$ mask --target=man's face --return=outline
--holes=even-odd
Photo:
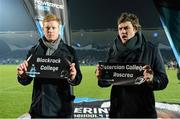
[[[44,22],[43,27],[44,34],[46,38],[49,42],[53,42],[57,40],[59,35],[60,29],[59,30],[59,25],[57,21],[47,21],[49,22]]]
[[[125,43],[130,39],[135,36],[135,34],[137,31],[133,26],[131,22],[127,21],[126,22],[120,23],[118,26],[118,33],[123,44]]]

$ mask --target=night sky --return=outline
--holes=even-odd
[[[69,0],[70,17],[72,30],[73,29],[77,29],[75,30],[82,29],[101,29],[112,28],[116,28],[117,19],[120,15],[121,13],[125,11],[134,13],[139,17],[140,21],[141,24],[143,28],[154,28],[161,27],[161,25],[159,19],[158,13],[154,5],[153,0]]]

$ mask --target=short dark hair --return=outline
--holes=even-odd
[[[141,25],[140,25],[138,17],[134,14],[133,13],[123,12],[119,18],[118,19],[118,23],[116,24],[120,25],[119,24],[127,21],[131,22],[134,28],[139,31],[140,29],[141,31]]]

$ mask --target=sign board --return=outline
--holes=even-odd
[[[102,71],[101,80],[107,81],[110,82],[115,85],[135,85],[140,84],[144,82],[143,75],[143,68],[144,64],[140,63],[113,63],[99,62],[100,67]]]
[[[63,78],[68,78],[69,76],[69,63],[68,59],[67,59],[64,57],[47,56],[46,56],[32,56],[28,63],[28,71],[26,72],[28,76],[32,77],[33,78]]]
[[[74,117],[72,118],[83,118],[87,119],[94,118],[98,118],[98,119],[102,118],[104,119],[109,117],[110,103],[110,101],[108,100],[99,100],[95,101],[85,102],[75,103],[73,104],[74,112],[73,110],[74,114]]]

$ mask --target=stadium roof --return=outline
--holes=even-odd
[[[116,28],[116,23],[117,19],[121,12],[125,11],[132,12],[136,14],[140,17],[140,23],[141,21],[143,27],[148,28],[153,28],[160,27],[160,23],[157,11],[156,10],[154,4],[152,0],[110,0],[112,1],[106,0],[69,0],[68,2],[70,15],[70,19],[72,30],[87,29],[101,29],[112,28]],[[0,31],[27,31],[34,30],[33,24],[31,19],[24,7],[23,4],[22,0],[0,0]]]

